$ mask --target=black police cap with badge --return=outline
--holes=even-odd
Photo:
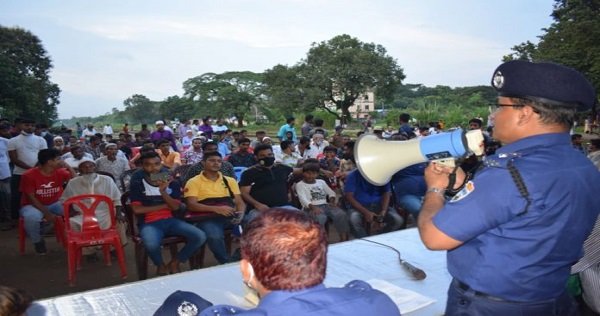
[[[511,97],[524,98],[540,102],[545,104],[566,107],[576,107],[578,111],[585,111],[590,109],[596,102],[596,94],[593,87],[587,79],[579,72],[571,68],[562,65],[551,63],[538,63],[516,60],[501,64],[495,71],[491,81],[492,85],[497,91],[499,96],[506,97]]]

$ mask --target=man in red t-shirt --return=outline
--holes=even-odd
[[[41,235],[41,222],[52,223],[55,216],[63,216],[63,210],[62,203],[58,201],[62,194],[65,183],[69,181],[75,174],[74,170],[63,162],[60,158],[60,152],[55,149],[44,149],[39,151],[38,156],[39,165],[26,171],[22,176],[19,189],[22,193],[20,213],[24,220],[25,229],[35,248],[36,253],[42,255],[47,253],[44,241]]]

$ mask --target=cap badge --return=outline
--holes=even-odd
[[[196,305],[187,301],[183,301],[177,310],[177,314],[180,316],[194,316],[198,315],[198,309]]]
[[[503,74],[499,71],[497,71],[494,75],[492,82],[493,82],[493,86],[497,89],[501,89],[503,87],[504,83],[504,78]]]

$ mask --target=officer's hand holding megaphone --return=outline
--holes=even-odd
[[[455,172],[456,176],[456,179],[454,183],[453,189],[456,189],[462,186],[464,184],[467,174],[460,168],[452,168],[442,164],[432,161],[427,167],[424,172],[424,176],[427,186],[428,190],[433,189],[437,189],[441,190],[442,195],[450,183],[449,177],[452,172]]]

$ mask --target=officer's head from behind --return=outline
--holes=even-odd
[[[260,214],[257,218],[251,221],[244,232],[240,242],[241,254],[242,259],[240,264],[243,280],[250,288],[254,288],[263,296],[267,293],[274,290],[297,291],[318,285],[324,280],[327,262],[327,241],[324,229],[303,212],[295,212],[283,209],[273,208]]]
[[[511,143],[520,139],[539,134],[567,132],[571,128],[576,112],[590,109],[596,101],[596,95],[593,87],[583,75],[573,69],[561,65],[550,63],[535,63],[523,61],[510,61],[499,66],[495,71],[492,78],[492,85],[498,93],[497,108],[492,114],[495,123],[493,133],[495,138],[505,144]]]

